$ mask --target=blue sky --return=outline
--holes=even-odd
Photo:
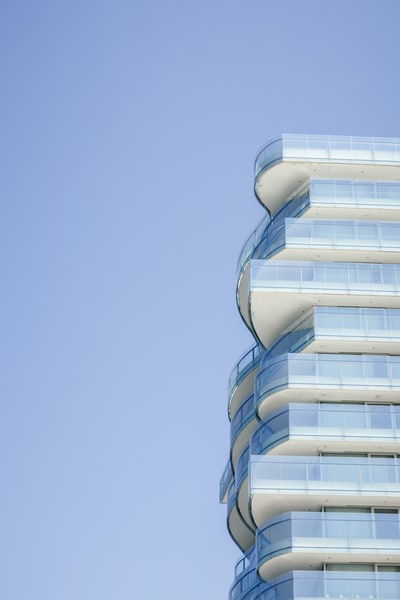
[[[280,132],[400,136],[398,58],[400,5],[397,0],[280,1],[256,0],[156,0],[148,2],[129,0],[3,0],[0,5],[1,132],[1,275],[2,279],[0,461],[1,484],[0,539],[0,597],[9,600],[129,600],[226,598],[238,552],[225,529],[226,508],[218,504],[218,482],[228,455],[227,378],[236,360],[252,341],[235,307],[235,263],[243,242],[264,213],[253,197],[253,161],[260,146]]]

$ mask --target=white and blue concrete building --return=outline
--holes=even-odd
[[[400,600],[400,139],[329,136],[284,135],[268,143],[257,156],[255,167],[255,195],[267,212],[244,246],[238,261],[237,303],[240,314],[254,337],[254,346],[237,362],[229,381],[230,457],[220,483],[220,500],[227,503],[227,528],[240,551],[229,600]]]

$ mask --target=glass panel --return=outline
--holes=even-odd
[[[374,513],[375,515],[375,534],[377,538],[395,539],[399,539],[400,534],[399,521],[398,511],[394,509],[375,509]]]
[[[350,241],[354,239],[354,226],[352,222],[347,223],[345,222],[339,223],[341,222],[336,222],[335,231],[335,235],[338,240],[343,240]]]
[[[333,238],[333,224],[329,224],[325,222],[318,223],[318,221],[314,221],[314,236],[317,240],[320,239],[324,240]]]
[[[377,242],[378,238],[378,229],[376,224],[372,223],[364,222],[366,223],[357,223],[357,230],[359,240],[372,241]]]
[[[392,427],[390,406],[375,406],[373,407],[369,407],[370,415],[370,424],[371,428],[380,428],[389,429]]]

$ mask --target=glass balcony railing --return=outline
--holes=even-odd
[[[250,567],[245,570],[236,578],[234,583],[231,588],[229,595],[229,600],[246,600],[251,597],[251,592],[257,588],[261,584],[260,580],[257,575],[256,571],[254,567]]]
[[[248,350],[240,359],[232,371],[229,378],[228,385],[228,397],[230,399],[234,391],[247,374],[257,367],[260,361],[262,354],[264,351],[261,346],[257,344]]]
[[[348,251],[356,250],[381,251],[400,251],[400,222],[379,222],[346,220],[300,219],[286,218],[276,226],[269,229],[267,234],[262,238],[251,254],[251,259],[262,259],[267,258],[284,249],[299,249],[303,248],[319,250],[326,249]]]
[[[311,206],[315,205],[321,207],[325,206],[343,208],[374,208],[385,209],[400,208],[400,182],[392,181],[372,181],[350,180],[317,180],[311,179],[309,196]]]
[[[252,568],[255,569],[255,546],[251,546],[244,554],[235,564],[235,578],[239,577],[246,571]]]
[[[304,440],[322,439],[327,441],[356,442],[365,443],[366,441],[378,443],[387,442],[400,443],[400,405],[381,405],[336,403],[314,404],[293,403],[275,411],[256,429],[250,440],[250,452],[254,455],[262,455],[289,439]]]
[[[256,533],[256,560],[258,566],[275,557],[286,554],[304,552],[308,553],[353,554],[393,554],[400,558],[400,527],[399,514],[395,512],[352,512],[292,512],[283,514],[268,520]]]
[[[235,580],[231,587],[229,595],[229,600],[242,600],[256,585],[260,584],[260,580],[257,576],[255,569],[255,548],[253,545],[236,564],[235,567]]]
[[[222,502],[227,492],[228,487],[233,478],[233,471],[230,459],[226,465],[222,476],[220,482],[220,492],[219,496],[220,502]]]
[[[348,456],[339,457],[329,456],[252,456],[250,458],[250,486],[252,494],[283,493],[312,494],[326,493],[357,496],[365,494],[370,494],[375,496],[400,495],[400,473],[399,462],[397,458],[360,457]]]
[[[236,490],[238,490],[240,485],[245,477],[247,476],[248,472],[248,468],[250,456],[250,447],[248,443],[240,454],[236,462],[235,480]]]
[[[285,160],[296,161],[305,161],[342,163],[381,164],[395,164],[400,162],[400,139],[392,138],[380,138],[333,136],[306,135],[284,134],[280,138],[272,140],[259,153],[255,162],[255,178],[259,175],[261,171],[277,163]]]
[[[311,341],[315,339],[322,340],[380,342],[398,342],[400,338],[400,309],[365,308],[355,307],[314,307],[309,312],[296,322],[290,330],[281,336],[273,343],[268,351],[268,358],[273,358],[281,354],[299,352]]]
[[[354,570],[332,571],[293,571],[272,580],[259,589],[251,596],[251,600],[400,600],[400,574],[392,568],[392,571],[364,571],[360,565],[353,565]]]
[[[232,479],[232,480],[228,487],[227,496],[227,513],[229,516],[229,514],[234,506],[236,501],[236,488],[234,479]]]
[[[255,380],[255,392],[256,404],[262,399],[284,388],[364,390],[377,390],[400,391],[400,356],[375,355],[317,354],[285,354],[270,360],[264,361]]]
[[[330,294],[383,295],[398,295],[400,291],[400,264],[383,264],[332,262],[290,261],[273,261],[251,260],[250,265],[250,289],[254,291],[258,289],[288,292],[317,292],[321,294]]]
[[[384,229],[374,233],[371,227],[374,223],[370,221],[361,222],[354,235],[344,226],[341,231],[338,227],[323,228],[315,227],[313,235],[309,235],[309,231],[306,227],[302,228],[301,223],[298,219],[307,209],[314,208],[322,209],[327,208],[375,210],[400,209],[400,182],[384,181],[380,182],[351,180],[318,180],[310,179],[309,188],[300,190],[297,194],[277,210],[272,219],[268,213],[247,240],[240,254],[237,265],[237,275],[238,277],[250,259],[264,258],[272,254],[286,243],[290,245],[300,245],[307,240],[314,245],[328,245],[335,242],[341,247],[349,240],[350,247],[361,247],[363,243],[370,247],[374,240],[382,245],[382,249],[392,249],[398,238],[394,238],[397,224],[388,222],[382,223]],[[284,233],[283,224],[286,219],[296,219],[298,231],[286,231],[286,240]],[[347,224],[343,220],[336,223]],[[331,221],[323,221],[330,226]],[[321,221],[314,221],[318,226]],[[294,236],[300,231],[301,236]]]
[[[231,424],[231,446],[243,429],[251,420],[255,418],[254,405],[254,394],[252,393],[243,401],[238,409],[235,413],[232,419]]]
[[[241,272],[244,266],[247,262],[249,258],[252,254],[254,250],[265,236],[269,225],[271,221],[270,213],[266,213],[265,217],[264,217],[256,228],[249,237],[245,243],[240,254],[237,265],[237,275]]]

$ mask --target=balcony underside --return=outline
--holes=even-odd
[[[245,398],[253,392],[254,386],[254,379],[259,367],[259,363],[253,369],[249,371],[247,375],[243,377],[233,391],[228,402],[228,413],[231,419]],[[400,341],[399,344],[400,347]]]
[[[324,489],[305,489],[301,490],[295,489],[288,489],[277,485],[276,489],[262,490],[251,488],[250,493],[250,507],[251,515],[257,527],[261,526],[266,520],[280,513],[294,511],[318,511],[323,507],[363,507],[400,508],[400,484],[397,491],[385,490],[383,485],[381,489],[371,490],[355,490],[350,492],[341,488],[337,483],[331,484],[327,483]],[[272,488],[273,482],[267,484]]]
[[[253,530],[249,528],[247,524],[244,521],[238,510],[236,504],[234,504],[228,514],[227,523],[227,527],[231,537],[242,552],[246,552],[255,542],[255,535]]]
[[[290,435],[282,440],[277,441],[275,445],[267,448],[268,455],[278,456],[294,456],[298,455],[307,456],[316,456],[322,453],[343,453],[344,447],[346,452],[359,453],[381,453],[394,454],[399,452],[400,444],[400,437],[385,438],[385,433],[387,436],[387,430],[382,430],[381,436],[371,436],[364,430],[359,429],[359,435],[341,435],[332,433],[332,429],[324,435],[319,427],[315,433],[309,428],[305,428],[302,433],[290,433]],[[296,428],[297,432],[301,428]]]
[[[256,527],[252,518],[249,510],[248,491],[248,477],[246,476],[242,481],[239,487],[237,494],[237,506],[240,513],[243,519],[252,531],[255,531]]]
[[[320,245],[311,243],[307,245],[295,244],[288,244],[268,257],[268,260],[297,260],[316,261],[359,262],[363,262],[393,264],[398,264],[400,261],[400,251],[393,249],[394,250],[371,249],[366,248],[360,249],[352,249],[340,247],[323,247]]]
[[[252,433],[258,424],[259,423],[254,413],[254,418],[251,419],[240,432],[235,439],[232,444],[231,451],[231,461],[233,465],[236,465],[236,462],[241,452],[247,444]]]
[[[369,291],[362,293],[352,293],[350,289],[347,293],[334,292],[334,284],[329,292],[324,290],[306,291],[299,289],[287,290],[267,288],[253,288],[250,292],[250,297],[248,297],[248,289],[242,289],[246,284],[247,275],[244,274],[240,282],[240,287],[238,292],[239,306],[242,317],[250,328],[265,347],[270,346],[274,340],[298,318],[313,306],[373,307],[398,308],[400,301],[399,295],[389,295],[373,294]]]
[[[256,411],[259,418],[263,420],[274,410],[283,406],[288,403],[292,403],[300,402],[302,403],[327,402],[370,403],[377,404],[388,403],[399,403],[400,397],[400,389],[396,387],[389,389],[383,389],[375,388],[371,389],[346,387],[337,388],[333,387],[315,387],[305,384],[304,387],[287,387],[271,393],[260,398],[256,406]],[[362,386],[362,380],[359,385]]]
[[[315,162],[304,160],[284,160],[266,168],[256,177],[255,186],[255,193],[260,202],[273,214],[293,195],[298,188],[311,178],[318,179],[346,179],[388,181],[400,181],[400,165],[386,164],[341,163],[329,162]]]
[[[386,339],[370,336],[360,337],[356,339],[338,333],[336,340],[331,336],[318,335],[301,350],[302,353],[325,353],[330,354],[343,353],[366,354],[377,354],[400,355],[400,338],[397,339],[388,337]]]
[[[353,563],[362,564],[385,563],[393,565],[400,564],[400,548],[396,551],[391,543],[391,550],[387,550],[383,541],[381,548],[377,547],[373,549],[355,550],[351,548],[341,547],[341,540],[338,540],[337,547],[332,547],[332,541],[322,537],[319,541],[314,538],[309,539],[305,538],[300,541],[301,547],[297,549],[289,549],[285,552],[268,560],[261,562],[258,567],[258,574],[263,580],[267,581],[286,572],[293,570],[318,570],[322,568],[323,563],[340,563],[344,564]],[[365,545],[365,540],[361,540],[360,543]],[[368,540],[370,546],[372,541]]]
[[[333,198],[331,206],[320,204],[316,201],[307,208],[298,218],[317,219],[332,219],[355,220],[384,221],[393,222],[400,221],[400,197],[399,199],[399,206],[375,206],[368,205],[362,206],[350,206],[336,205]]]

